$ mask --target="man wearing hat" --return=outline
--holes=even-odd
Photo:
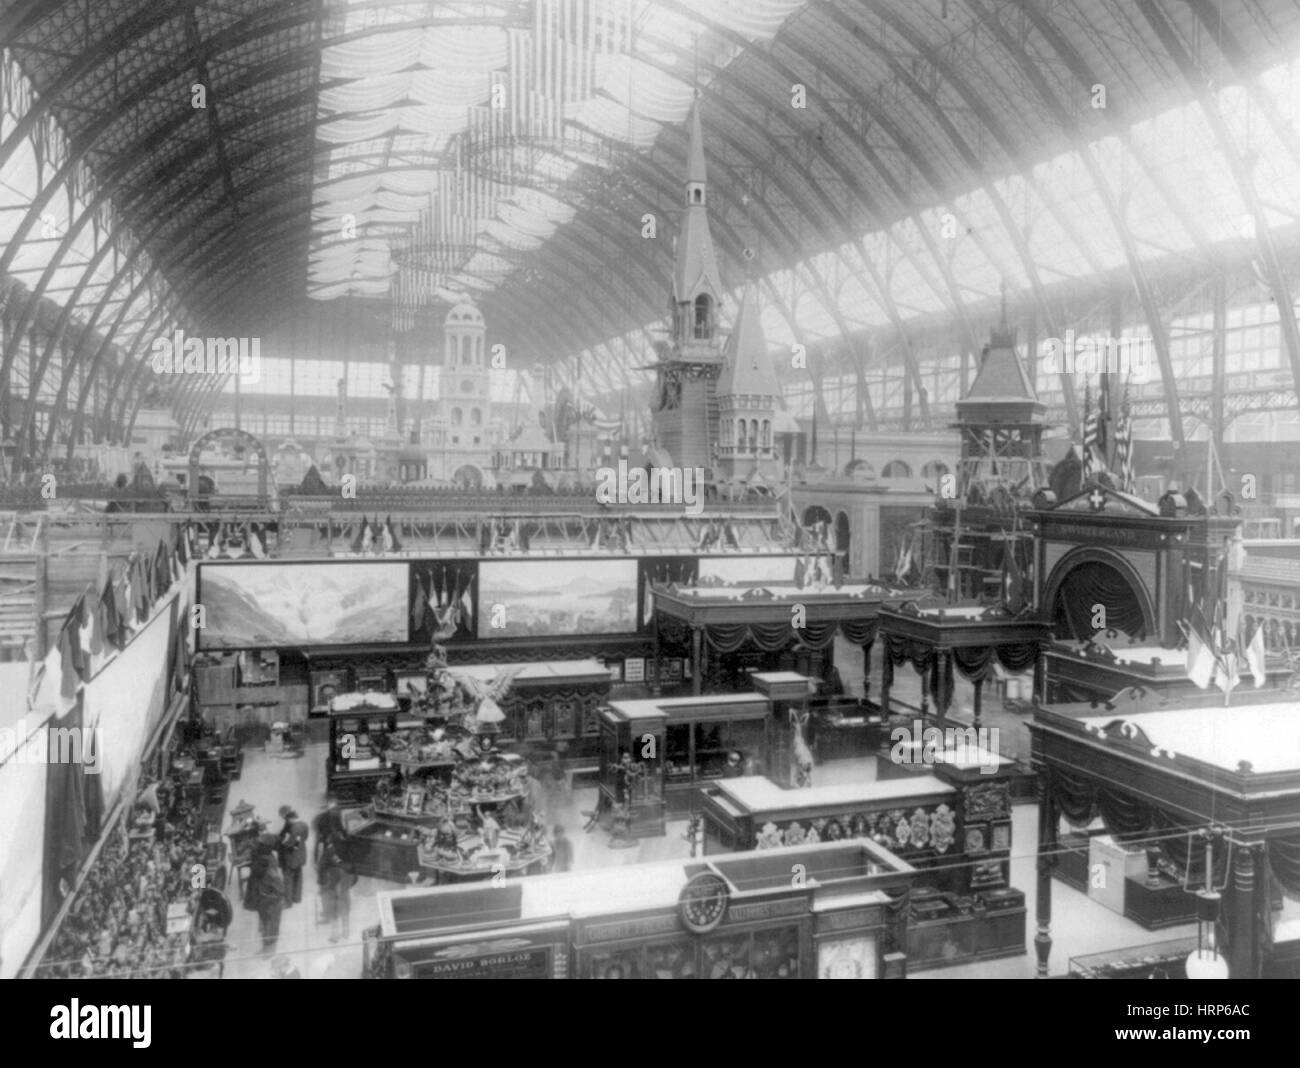
[[[309,827],[289,805],[282,805],[278,814],[285,820],[279,836],[278,854],[284,877],[285,908],[302,902],[303,869],[307,860],[307,843],[309,835]]]

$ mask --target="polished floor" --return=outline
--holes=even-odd
[[[399,884],[362,877],[354,889],[350,937],[331,944],[328,926],[318,922],[318,896],[314,870],[307,868],[302,903],[284,912],[279,940],[273,953],[263,953],[256,914],[239,906],[237,887],[230,887],[236,915],[228,933],[229,949],[225,971],[227,978],[273,978],[273,957],[281,955],[305,978],[358,978],[362,963],[361,931],[378,922],[376,893]],[[1065,973],[1069,957],[1172,939],[1195,933],[1190,925],[1151,933],[1069,887],[1054,881],[1051,973]],[[278,830],[277,810],[285,803],[294,807],[309,822],[325,803],[325,745],[314,744],[298,759],[275,758],[257,750],[247,751],[242,779],[232,784],[227,807],[247,801]],[[594,807],[594,789],[571,792],[561,790],[552,796],[547,822],[564,824],[574,845],[574,869],[601,868],[689,856],[684,822],[669,823],[665,837],[642,839],[636,848],[610,849],[604,832],[583,833],[583,810]],[[1028,897],[1027,953],[1023,956],[916,973],[913,978],[1031,978],[1036,970],[1033,946],[1036,887],[1034,844],[1037,840],[1037,808],[1031,804],[1014,808],[1012,880]],[[832,761],[818,766],[814,778],[818,785],[870,781],[875,778],[875,759]]]

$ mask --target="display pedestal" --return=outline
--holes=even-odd
[[[1149,930],[1154,930],[1196,921],[1195,897],[1183,889],[1180,882],[1162,873],[1156,885],[1149,884],[1145,877],[1139,879],[1130,877],[1125,880],[1124,916]]]

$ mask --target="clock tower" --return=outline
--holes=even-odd
[[[485,325],[481,312],[473,303],[464,302],[451,307],[444,322],[444,347],[435,418],[424,443],[429,449],[430,471],[434,477],[482,482],[492,463],[490,374],[486,358]]]

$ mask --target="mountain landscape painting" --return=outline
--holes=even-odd
[[[333,645],[408,641],[408,566],[404,563],[343,562],[335,564],[200,564],[199,595],[206,614],[205,626],[199,630],[199,648],[208,650],[256,647]]]
[[[637,571],[636,560],[581,560],[549,559],[532,561],[484,561],[480,564],[478,634],[482,638],[619,633],[636,631]]]

